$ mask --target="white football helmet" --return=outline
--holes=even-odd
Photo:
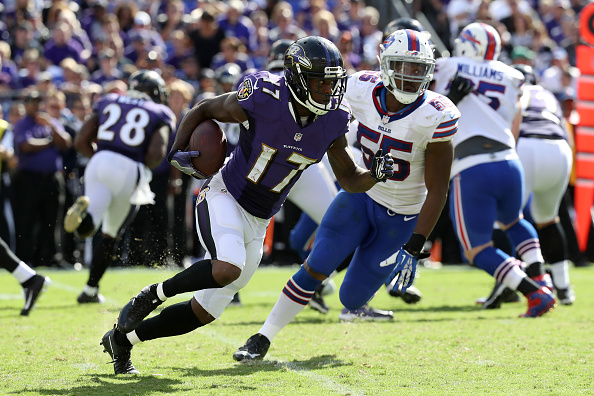
[[[432,49],[429,43],[427,34],[409,29],[401,29],[391,33],[380,46],[380,54],[378,58],[380,63],[380,73],[384,85],[395,97],[398,101],[404,104],[409,104],[413,102],[424,93],[432,80],[435,64]]]
[[[474,22],[466,26],[460,33],[454,44],[454,56],[460,56],[477,60],[497,60],[501,50],[501,39],[499,34],[495,28],[487,24],[478,22]]]

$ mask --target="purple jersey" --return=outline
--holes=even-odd
[[[298,125],[290,110],[290,93],[285,84],[284,77],[276,76],[266,71],[262,71],[246,77],[237,91],[237,98],[248,117],[248,121],[242,124],[239,141],[230,159],[222,169],[222,176],[229,191],[242,207],[254,216],[266,219],[270,218],[279,211],[290,190],[300,176],[303,170],[313,163],[319,162],[334,140],[348,132],[348,125],[351,117],[350,108],[344,101],[338,109],[317,117],[315,121],[303,128]]]
[[[133,98],[112,93],[104,96],[96,103],[94,110],[99,114],[99,125],[97,137],[97,151],[107,150],[119,153],[128,157],[135,161],[143,163],[152,135],[165,124],[173,131],[175,126],[175,117],[173,113],[167,106],[148,100]]]
[[[525,85],[523,88],[523,93],[520,101],[523,112],[522,122],[520,128],[520,137],[554,138],[567,140],[567,134],[563,127],[563,117],[562,110],[559,103],[553,94],[549,91],[537,85]]]

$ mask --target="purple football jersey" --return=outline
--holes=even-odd
[[[222,176],[229,191],[242,207],[254,216],[266,219],[270,218],[279,211],[293,185],[308,166],[321,160],[323,156],[335,139],[348,132],[348,126],[351,116],[350,109],[345,102],[336,110],[317,117],[315,121],[303,128],[298,125],[290,111],[290,93],[283,78],[263,71],[246,77],[237,91],[237,99],[249,118],[246,125],[242,124],[239,141],[230,159],[222,169]]]
[[[144,164],[145,155],[152,136],[161,126],[166,125],[173,131],[175,127],[175,117],[173,113],[167,106],[148,100],[139,99],[112,93],[104,96],[97,102],[94,110],[99,114],[99,125],[97,137],[97,151],[107,150],[119,153]]]
[[[520,137],[528,136],[546,138],[547,136],[551,138],[558,138],[567,140],[567,134],[562,125],[563,114],[561,107],[553,93],[537,85],[525,85],[524,87],[522,104],[523,108],[523,116],[520,128]],[[526,97],[529,100],[525,101]]]

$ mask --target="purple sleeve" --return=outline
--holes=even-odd
[[[15,124],[13,131],[14,139],[14,146],[17,151],[21,144],[27,141],[31,135],[30,130],[27,126],[28,122],[24,119]]]
[[[255,93],[255,88],[257,88],[258,74],[246,75],[241,84],[238,88],[236,93],[239,104],[247,111],[251,113],[255,110],[255,99],[257,95]]]

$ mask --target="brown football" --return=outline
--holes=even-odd
[[[213,175],[223,166],[227,152],[227,140],[225,134],[217,123],[212,120],[208,120],[199,124],[190,137],[189,146],[189,151],[199,151],[201,155],[192,158],[192,163],[194,167],[205,175],[209,177]]]

